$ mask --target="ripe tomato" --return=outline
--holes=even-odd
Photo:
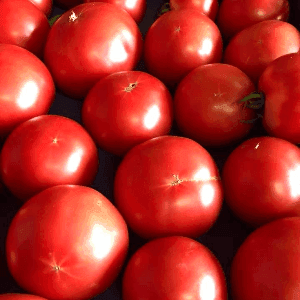
[[[27,0],[0,0],[0,44],[11,44],[19,46],[28,50],[38,56],[42,57],[44,47],[50,28],[48,21],[44,13],[31,2]]]
[[[146,0],[129,0],[131,1],[125,0],[83,0],[84,3],[97,2],[104,2],[114,4],[128,12],[134,20],[138,23],[142,20],[145,14],[146,10]]]
[[[50,14],[52,9],[52,0],[29,0],[34,4],[35,4],[48,18]]]
[[[234,213],[242,220],[254,226],[259,226],[279,218],[299,215],[300,211],[300,151],[298,147],[284,140],[272,137],[260,137],[247,140],[237,147],[230,155],[224,165],[222,177],[225,194],[225,200]]]
[[[245,107],[245,103],[240,102],[244,97],[255,91],[255,86],[246,74],[237,68],[233,66],[225,64],[208,64],[197,68],[192,71],[181,81],[176,90],[174,101],[175,119],[179,127],[182,131],[188,137],[197,141],[202,145],[207,146],[218,146],[225,145],[238,140],[245,136],[250,130],[255,123],[244,123],[241,121],[254,120],[256,116],[255,110]]]
[[[246,0],[242,1],[230,0],[223,0],[220,5],[217,20],[217,24],[224,38],[229,39],[237,33],[246,28],[262,21],[269,20],[274,20],[287,21],[289,16],[289,4],[288,0]]]
[[[145,37],[144,54],[144,58],[146,66],[149,72],[164,82],[167,86],[173,87],[189,72],[198,66],[210,63],[220,62],[222,55],[222,41],[220,31],[212,20],[198,11],[190,9],[184,9],[182,10],[172,10],[164,14],[155,21],[149,29]]]
[[[128,233],[126,223],[120,214],[110,201],[97,191],[88,187],[78,186],[61,185],[46,189],[32,198],[22,206],[12,221],[8,231],[6,246],[7,261],[10,272],[20,286],[31,293],[50,299],[78,300],[89,299],[102,292],[115,280],[124,262],[128,247]]]
[[[4,139],[16,126],[29,119],[48,112],[54,99],[55,91],[54,83],[50,73],[44,64],[38,58],[28,51],[18,46],[6,44],[0,44],[0,74],[1,78],[0,83],[0,137]]]
[[[300,33],[294,26],[286,22],[274,20],[266,20],[253,25],[241,31],[232,38],[225,50],[223,62],[229,64],[236,66],[244,72],[256,83],[267,65],[277,58],[286,54],[298,52],[300,48]]]
[[[270,63],[261,76],[259,80],[259,89],[265,94],[265,104],[263,121],[263,125],[269,134],[289,141],[296,144],[300,143],[300,92],[300,88],[299,84],[300,78],[300,56],[298,53],[285,55]]]
[[[14,130],[6,140],[2,149],[0,159],[2,180],[15,196],[25,201],[37,193],[51,186],[62,184],[71,184],[90,185],[93,181],[96,175],[98,167],[98,154],[97,149],[92,139],[81,125],[74,121],[65,117],[52,115],[44,115],[29,120],[23,123]]]
[[[130,227],[139,235],[145,238],[153,238],[174,235],[182,235],[192,237],[198,237],[209,229],[217,218],[222,205],[223,191],[216,164],[208,152],[201,146],[192,140],[183,137],[169,136],[164,136],[149,140],[131,149],[125,156],[118,168],[115,176],[114,189],[115,203]]]
[[[299,277],[300,269],[299,261],[300,249],[300,218],[288,218],[275,221],[261,227],[248,236],[237,252],[233,260],[231,270],[231,279],[232,295],[234,300],[251,300],[256,299],[265,300],[282,299],[289,300],[298,299],[300,292],[300,281]]]
[[[73,98],[84,98],[92,86],[103,77],[115,72],[120,71],[132,70],[139,60],[142,48],[142,37],[137,25],[130,15],[116,6],[108,3],[97,2],[81,4],[66,12],[55,22],[49,34],[46,45],[44,59],[58,86],[64,93]]]
[[[226,300],[227,296],[226,283],[222,268],[215,256],[211,253],[209,249],[196,241],[185,237],[175,236],[156,239],[149,242],[140,248],[131,258],[125,270],[122,287],[124,300],[154,300],[152,299],[163,300],[169,299],[176,300],[186,299],[201,300]]]
[[[0,300],[48,300],[46,299],[38,296],[26,294],[12,293],[8,293],[6,294],[1,294],[0,296]]]
[[[173,117],[173,107],[172,98],[170,93],[163,83],[154,77],[146,73],[138,71],[125,71],[112,74],[100,80],[90,91],[85,99],[82,110],[82,119],[86,128],[91,134],[100,147],[108,151],[117,155],[122,155],[134,146],[154,137],[168,134],[171,128]]]

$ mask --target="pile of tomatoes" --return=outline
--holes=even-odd
[[[297,1],[275,0],[172,0],[168,3],[156,0],[53,0],[0,0],[0,150],[0,216],[2,223],[0,238],[0,300],[85,300],[89,299],[144,300],[292,300],[300,298],[300,163],[300,84],[300,34],[297,21]]]

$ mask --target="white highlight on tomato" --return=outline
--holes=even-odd
[[[112,63],[117,62],[122,62],[126,60],[128,56],[128,54],[125,49],[123,44],[120,39],[114,39],[111,43],[109,50],[109,60],[113,61],[112,62]]]
[[[128,8],[132,9],[136,6],[137,0],[127,0],[125,6]]]
[[[207,181],[211,179],[211,175],[209,169],[204,167],[202,168],[194,175],[193,180],[196,181]]]
[[[80,148],[78,148],[77,151],[72,154],[69,158],[69,159],[67,163],[67,168],[68,172],[72,173],[77,171],[78,168],[82,159],[83,154],[83,150]]]
[[[206,38],[205,40],[204,38],[201,49],[198,50],[200,51],[198,51],[200,55],[209,55],[211,53],[213,46],[212,42],[210,38]]]
[[[216,297],[216,288],[214,280],[212,276],[208,275],[207,275],[201,280],[200,287],[200,298],[203,300],[214,300]]]
[[[291,191],[291,195],[297,202],[299,195],[300,197],[300,165],[297,165],[294,170],[290,170],[288,176],[288,180],[290,187]]]
[[[206,183],[201,187],[200,194],[201,203],[206,207],[210,205],[214,199],[215,194],[215,190],[214,189],[210,183]],[[205,299],[207,298],[202,298]]]
[[[148,111],[146,115],[145,116],[144,121],[144,125],[148,130],[153,129],[156,125],[158,121],[160,118],[160,114],[159,107],[157,105],[153,105]]]
[[[37,85],[34,81],[29,81],[21,88],[17,101],[19,107],[25,109],[31,107],[37,100],[39,89]]]

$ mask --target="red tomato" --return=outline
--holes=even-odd
[[[81,98],[85,97],[92,86],[103,77],[115,72],[120,71],[132,70],[136,65],[140,57],[142,46],[142,37],[137,25],[130,15],[123,10],[112,4],[99,2],[92,2],[79,5],[64,13],[54,24],[49,34],[45,49],[44,57],[46,65],[48,66],[58,86],[64,93],[73,98]]]
[[[170,7],[172,10],[176,10],[188,8],[195,9],[199,10],[202,13],[208,16],[210,19],[215,20],[217,14],[218,8],[218,1],[216,0],[170,0]]]
[[[227,300],[227,294],[225,277],[222,269],[217,259],[206,247],[194,240],[185,237],[174,236],[157,239],[149,242],[139,249],[131,258],[125,270],[122,287],[124,300],[154,300],[152,299],[163,300],[169,299],[176,300],[188,299],[199,300]]]
[[[14,218],[9,228],[6,243],[6,251],[9,270],[16,281],[21,287],[30,292],[52,300],[78,300],[89,299],[102,292],[115,280],[124,262],[128,247],[128,233],[126,223],[120,214],[110,201],[97,191],[87,187],[62,185],[47,189],[36,195],[23,205]]]
[[[242,30],[254,24],[267,20],[274,20],[287,21],[289,16],[289,4],[288,0],[246,0],[242,1],[230,0],[223,0],[220,5],[217,20],[217,24],[222,34],[226,39],[230,38]]]
[[[40,296],[31,295],[27,294],[9,293],[7,294],[1,294],[0,296],[0,300],[47,300],[47,299],[39,297]]]
[[[240,102],[244,97],[255,91],[255,86],[246,74],[234,66],[223,64],[208,64],[197,68],[192,71],[181,81],[176,90],[174,101],[175,119],[182,132],[191,138],[198,141],[201,145],[210,146],[218,146],[225,145],[238,140],[245,136],[253,126],[253,121],[256,117],[255,111],[249,108],[245,107],[245,103]],[[241,121],[250,121],[250,123],[244,123]]]
[[[300,215],[300,151],[298,147],[284,140],[271,137],[259,137],[250,139],[244,142],[231,153],[224,165],[222,177],[224,188],[226,202],[236,215],[242,220],[254,226],[259,226],[279,218]]]
[[[145,37],[144,54],[145,63],[148,71],[161,80],[170,87],[174,87],[188,72],[201,65],[218,62],[222,59],[222,40],[219,30],[213,21],[198,11],[190,9],[168,11],[155,21],[149,29]]]
[[[138,71],[127,71],[112,74],[100,80],[90,91],[85,99],[82,110],[82,119],[85,126],[94,138],[100,147],[108,151],[117,155],[122,155],[134,146],[154,137],[168,134],[172,126],[173,114],[173,105],[172,98],[170,93],[163,83],[154,77],[146,73]]]
[[[23,200],[26,200],[44,189],[55,185],[66,184],[90,185],[93,181],[96,175],[98,168],[98,154],[97,149],[92,139],[81,125],[74,121],[65,117],[52,115],[44,115],[29,120],[23,123],[14,130],[5,141],[0,157],[1,173],[4,184],[8,187],[15,196]]]
[[[36,56],[24,49],[14,45],[4,44],[0,44],[0,74],[1,78],[0,85],[0,137],[4,139],[16,126],[29,119],[47,113],[54,99],[55,93],[55,88],[53,80],[50,73],[44,64]]]
[[[259,80],[259,89],[265,94],[265,104],[263,121],[263,125],[269,134],[289,141],[296,144],[300,144],[300,88],[299,84],[300,80],[300,56],[298,53],[285,55],[270,63],[261,76]]]
[[[34,4],[35,4],[48,18],[50,14],[52,9],[52,4],[53,6],[52,0],[29,0]]]
[[[0,44],[11,44],[19,46],[28,50],[38,56],[42,58],[43,51],[50,28],[48,21],[44,13],[39,10],[33,3],[27,0],[0,0]]]
[[[138,23],[142,20],[145,14],[146,10],[146,0],[83,0],[84,3],[97,2],[104,2],[114,4],[128,12],[134,20]]]
[[[192,237],[198,237],[209,229],[215,222],[222,206],[223,194],[222,186],[216,164],[208,152],[201,146],[192,140],[183,137],[169,136],[164,136],[149,140],[131,149],[126,155],[117,170],[114,185],[115,203],[130,227],[139,235],[145,238],[153,238],[174,235],[182,235]]]
[[[69,9],[74,7],[78,5],[83,3],[83,0],[54,0],[55,4],[64,9]]]
[[[231,39],[224,53],[224,63],[234,65],[243,71],[256,83],[267,65],[277,58],[286,54],[298,52],[300,48],[300,33],[294,26],[286,22],[274,20],[266,20],[253,25],[241,31]]]
[[[239,249],[233,260],[231,270],[231,283],[233,298],[235,300],[251,300],[255,299],[264,300],[271,300],[280,299],[291,300],[298,299],[300,292],[300,266],[299,262],[300,248],[300,218],[287,218],[275,221],[261,227],[248,236]]]

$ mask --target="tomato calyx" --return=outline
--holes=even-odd
[[[54,16],[48,20],[50,26],[51,28],[56,21],[57,20],[60,18],[61,14]]]
[[[264,104],[265,100],[264,94],[261,92],[253,92],[251,93],[243,98],[243,99],[238,102],[240,103],[244,103],[244,108],[246,107],[252,109],[257,109],[257,110],[262,108]],[[258,119],[263,117],[262,114],[257,113],[256,116],[256,118],[249,120],[240,120],[241,123],[253,123],[258,120]],[[256,99],[258,100],[253,100]]]
[[[164,3],[161,7],[158,12],[158,17],[159,17],[167,12],[171,10],[170,4],[171,3],[168,2]]]

